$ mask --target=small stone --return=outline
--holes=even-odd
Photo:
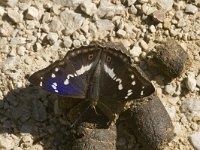
[[[138,46],[134,46],[130,51],[131,54],[135,57],[139,57],[142,52],[141,48]]]
[[[42,23],[46,23],[50,21],[51,17],[50,13],[49,12],[45,12],[42,16]]]
[[[37,121],[45,121],[47,118],[47,113],[44,106],[42,102],[38,100],[34,100],[32,104],[32,114],[33,118]]]
[[[23,18],[23,15],[21,14],[17,11],[12,9],[8,9],[8,15],[11,20],[15,23],[19,23],[22,22]]]
[[[192,73],[192,72],[188,74],[186,85],[189,91],[190,90],[192,92],[193,92],[197,89],[196,88],[197,81],[196,81],[194,73]]]
[[[170,29],[171,25],[171,19],[167,18],[165,20],[164,18],[164,23],[163,27],[166,29]]]
[[[165,11],[163,10],[157,10],[153,12],[153,18],[158,21],[161,22],[163,22],[165,18]]]
[[[157,0],[157,2],[161,7],[163,9],[168,11],[171,10],[174,3],[174,0]]]
[[[76,48],[80,47],[81,46],[81,42],[78,40],[74,40],[73,42],[73,46]]]
[[[4,16],[3,15],[5,12],[4,8],[1,6],[0,7],[0,16]]]
[[[122,38],[126,36],[126,31],[125,31],[121,29],[120,29],[116,32],[118,36]]]
[[[48,24],[45,23],[41,25],[41,30],[44,32],[48,33],[50,29],[49,28]]]
[[[70,48],[72,45],[72,41],[70,37],[68,36],[67,36],[63,38],[64,42],[63,43],[66,48]]]
[[[10,44],[15,45],[19,45],[27,43],[26,42],[26,38],[22,37],[13,37],[10,42]]]
[[[197,132],[193,133],[190,137],[190,141],[192,145],[196,150],[200,150],[200,132]]]
[[[178,11],[175,13],[175,17],[179,20],[183,18],[183,11]]]
[[[34,48],[35,51],[41,50],[42,49],[42,45],[38,42],[36,42],[33,48]]]
[[[17,54],[21,56],[23,56],[25,54],[26,48],[24,46],[20,46],[17,50]]]
[[[114,17],[116,15],[121,15],[125,14],[125,10],[124,6],[119,4],[117,5],[112,4],[110,1],[102,1],[101,0],[100,5],[98,8],[98,16],[101,18],[106,18],[108,19]]]
[[[84,21],[84,18],[80,15],[82,14],[74,13],[75,12],[64,10],[66,11],[61,12],[60,17],[60,19],[62,23],[65,28],[65,35],[67,35],[71,34],[75,31],[81,28],[82,25]]]
[[[180,136],[182,133],[182,128],[180,124],[181,123],[176,122],[174,124],[173,122],[174,128],[174,133],[178,136]]]
[[[48,33],[48,35],[46,37],[47,40],[50,45],[51,45],[55,44],[58,40],[58,34],[53,32],[52,32]]]
[[[2,5],[11,7],[15,7],[18,2],[18,0],[1,0],[0,3]]]
[[[7,22],[4,22],[1,26],[0,30],[0,34],[1,36],[5,36],[6,37],[11,35],[12,33],[13,35],[13,30],[14,30],[12,26]]]
[[[107,19],[100,19],[96,21],[96,25],[99,30],[101,31],[103,31],[101,30],[106,31],[104,30],[109,31],[107,30],[112,31],[114,28],[114,24],[112,23],[113,22]]]
[[[200,74],[196,77],[197,85],[199,88],[200,86]]]
[[[136,5],[132,5],[129,10],[129,13],[136,15],[137,13],[138,12],[136,7],[134,6]]]
[[[171,108],[166,108],[167,111],[171,119],[174,120],[175,118],[176,112],[176,108],[174,107],[169,107]]]
[[[200,119],[200,99],[197,97],[190,97],[186,99],[182,102],[181,109],[181,111],[184,113],[188,120],[199,121]]]
[[[189,13],[194,14],[197,12],[198,12],[198,8],[194,5],[190,4],[187,4],[185,10],[185,12]]]
[[[62,24],[59,20],[58,18],[53,20],[52,20],[50,24],[49,23],[49,28],[51,32],[61,32],[64,28]]]
[[[147,43],[143,40],[140,41],[140,46],[145,50],[147,50],[149,47]]]
[[[127,0],[128,6],[134,5],[133,4],[137,1],[135,0]]]
[[[187,24],[185,20],[185,18],[184,20],[183,18],[179,20],[177,26],[179,27],[183,27],[187,26]]]
[[[79,6],[80,6],[81,3],[84,3],[82,2],[86,0],[53,0],[53,1],[56,5],[60,4],[58,5],[63,6],[73,9],[75,9]]]
[[[97,8],[95,4],[89,1],[83,1],[83,2],[80,6],[81,10],[86,14],[90,16],[92,16],[97,12]]]
[[[152,33],[155,33],[156,31],[156,29],[154,25],[151,25],[149,28]]]
[[[31,7],[28,8],[26,15],[26,19],[32,20],[37,19],[39,13],[37,8],[36,10],[36,8],[31,6]]]
[[[33,142],[33,140],[31,136],[32,135],[26,134],[23,136],[22,137],[21,141],[22,143],[20,144],[24,146],[22,147],[28,147],[32,146]]]
[[[3,133],[1,133],[0,138],[0,149],[5,150],[10,150],[14,148],[14,142],[11,137],[7,134]]]
[[[166,85],[165,88],[165,92],[171,95],[173,95],[175,93],[176,87],[175,87],[170,84],[168,85]]]

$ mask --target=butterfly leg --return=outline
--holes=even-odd
[[[97,106],[104,114],[105,115],[107,116],[110,122],[113,122],[114,121],[115,123],[118,118],[118,115],[111,110],[108,106],[103,103],[99,101],[97,105]]]

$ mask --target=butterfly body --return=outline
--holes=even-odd
[[[111,109],[107,105],[107,103],[112,102],[116,102],[132,100],[148,96],[154,92],[155,90],[153,86],[149,80],[145,77],[137,67],[132,65],[130,56],[126,54],[126,50],[123,48],[107,44],[93,44],[69,51],[63,59],[55,62],[46,68],[39,71],[30,76],[29,81],[34,85],[38,85],[46,90],[57,94],[74,98],[78,98],[83,99],[90,101],[92,106],[96,106],[105,107],[106,110]]]

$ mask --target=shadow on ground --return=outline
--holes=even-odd
[[[55,109],[55,103],[59,98],[59,96],[47,93],[39,88],[33,87],[28,87],[11,91],[7,94],[3,100],[0,100],[0,134],[10,136],[18,147],[24,148],[33,147],[36,145],[42,145],[44,150],[66,150],[71,149],[75,138],[70,127],[70,123],[66,120],[60,114],[58,109]],[[135,140],[133,136],[124,129],[123,123],[118,123],[117,130],[113,130],[117,135],[117,142],[116,140],[117,149],[134,149]],[[30,136],[32,138],[26,138]],[[14,137],[10,135],[14,135],[15,139]]]

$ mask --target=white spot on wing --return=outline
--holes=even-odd
[[[122,90],[123,88],[122,84],[119,84],[118,87],[119,90]]]
[[[140,94],[142,96],[144,94],[143,91],[143,89]]]
[[[55,68],[55,71],[58,72],[60,70],[57,68]]]
[[[131,75],[132,80],[134,77],[134,75]]]
[[[115,77],[115,73],[114,73],[113,69],[111,69],[105,64],[104,63],[104,67],[106,74],[107,72],[109,76],[113,79]]]
[[[56,90],[58,88],[53,84],[51,85],[54,90]]]
[[[91,64],[84,66],[80,66],[82,67],[73,74],[68,74],[66,80],[64,81],[64,85],[68,85],[69,83],[70,78],[71,78],[84,74],[85,72],[90,70],[92,66],[92,62]]]
[[[56,77],[54,73],[52,73],[51,77],[54,78]]]
[[[58,90],[55,90],[56,93],[58,93]]]
[[[40,82],[40,86],[44,85],[43,84],[41,80]]]
[[[76,73],[78,76],[81,75],[87,71],[91,69],[92,65],[92,62],[91,64],[84,66],[82,66],[78,71],[77,69]]]
[[[135,85],[137,83],[134,81],[130,84]]]
[[[121,79],[116,77],[116,75],[113,70],[114,69],[109,68],[105,63],[104,65],[104,69],[107,74],[108,72],[108,74],[111,78],[117,82],[118,82],[118,89],[121,90],[123,89],[122,82],[122,80]]]
[[[67,78],[64,82],[64,85],[68,85],[69,84],[69,80]]]

